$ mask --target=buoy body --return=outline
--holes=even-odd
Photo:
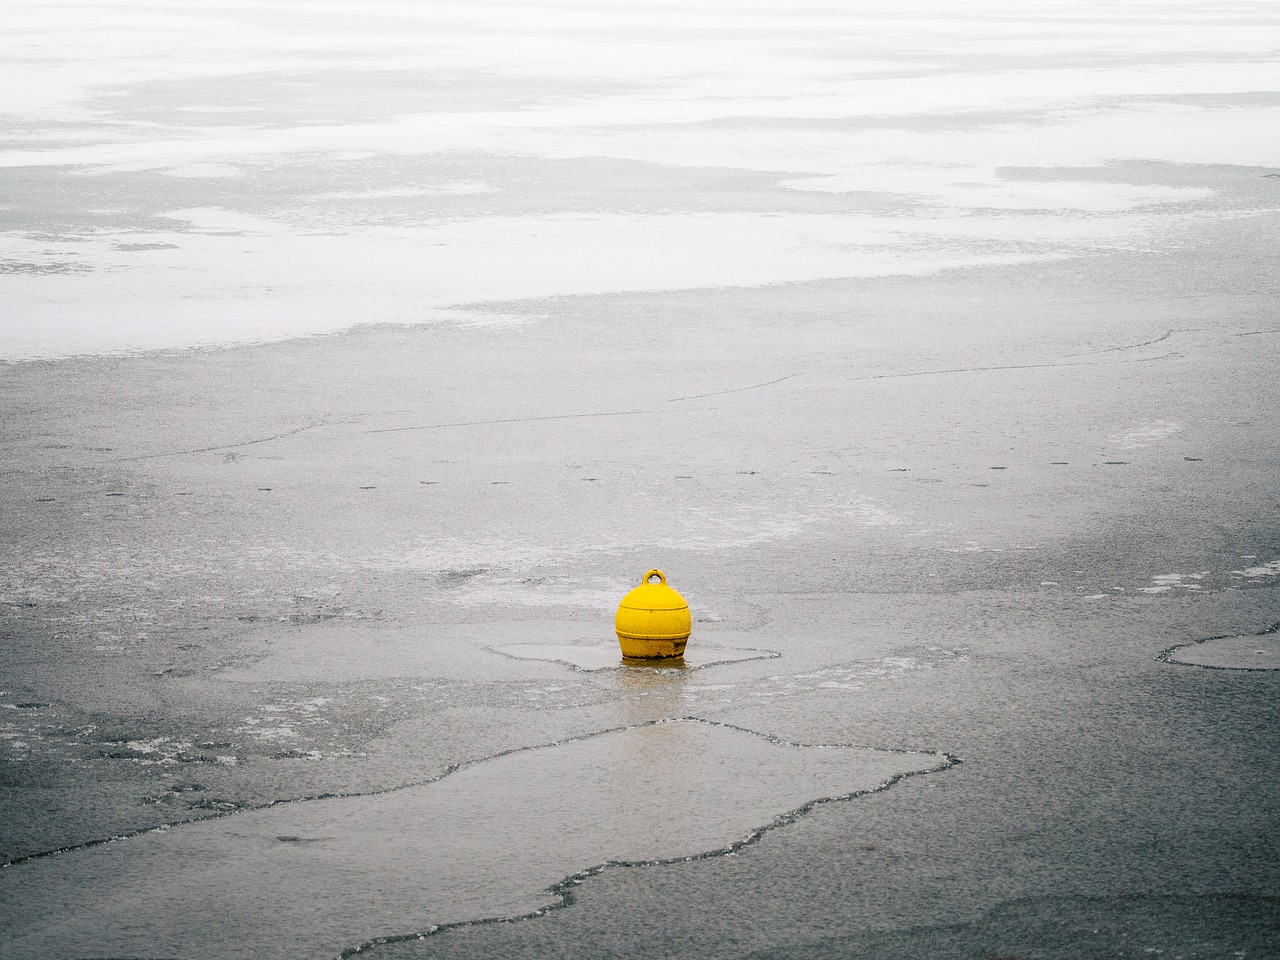
[[[691,630],[691,617],[688,605],[679,593],[667,585],[665,576],[660,570],[652,569],[646,573],[640,585],[628,593],[620,603],[616,616],[615,627],[624,658],[648,660],[682,658]],[[658,583],[649,582],[654,577],[658,577]]]

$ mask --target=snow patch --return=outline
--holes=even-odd
[[[1183,430],[1183,426],[1178,422],[1163,420],[1152,420],[1123,432],[1110,435],[1108,441],[1124,450],[1143,449],[1168,438]]]

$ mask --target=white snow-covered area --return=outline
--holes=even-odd
[[[1280,575],[1280,560],[1274,560],[1269,562],[1248,567],[1241,570],[1231,571],[1236,575],[1252,579],[1268,578]]]
[[[1258,27],[1259,3],[1209,15],[1202,4],[1063,3],[1043,9],[986,0],[963,8],[937,3],[694,3],[658,9],[628,0],[593,5],[326,2],[299,16],[291,4],[55,2],[9,4],[0,52],[0,170],[35,195],[82,194],[78,217],[133,178],[162,176],[189,194],[200,185],[246,185],[200,210],[142,203],[90,223],[18,213],[0,233],[2,360],[280,339],[339,331],[361,323],[453,322],[459,304],[624,291],[742,286],[942,270],[1176,244],[1187,218],[1239,216],[1208,186],[1157,182],[1116,171],[1115,163],[1268,165],[1280,154],[1280,106],[1258,92],[1275,89],[1275,33]],[[596,197],[535,209],[566,162],[591,164],[606,197],[620,177],[641,192],[621,209]],[[643,184],[660,177],[756,177],[765,205],[744,206],[713,190],[681,208],[669,191]],[[332,171],[353,163],[374,171],[334,182]]]
[[[1179,422],[1157,419],[1111,435],[1108,441],[1122,449],[1129,450],[1143,449],[1176,435],[1184,429]]]
[[[1177,589],[1193,591],[1198,591],[1202,589],[1201,581],[1210,571],[1203,571],[1198,573],[1185,574],[1175,573],[1152,576],[1152,586],[1136,588],[1137,592],[1151,594],[1169,593]]]

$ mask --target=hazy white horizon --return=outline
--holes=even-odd
[[[637,4],[98,3],[10,4],[0,47],[0,359],[12,360],[267,340],[338,331],[363,323],[494,322],[529,318],[465,305],[568,295],[763,284],[936,271],[950,267],[1076,256],[1102,249],[1158,250],[1177,245],[1204,220],[1274,213],[1276,192],[1257,170],[1233,183],[1212,167],[1273,168],[1280,153],[1280,13],[1268,5],[1061,3],[1028,11],[1009,3],[951,4],[700,4],[661,11]]]

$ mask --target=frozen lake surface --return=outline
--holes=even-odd
[[[493,648],[496,652],[518,659],[549,660],[564,663],[578,669],[593,671],[625,668],[680,671],[736,661],[777,657],[778,653],[762,650],[706,647],[699,644],[687,650],[682,657],[654,661],[650,663],[623,663],[615,644],[539,644],[529,643],[498,646]]]
[[[1280,155],[1280,105],[1275,98],[1276,22],[1268,4],[1168,3],[1154,16],[1145,4],[1064,3],[1033,10],[1007,2],[804,5],[695,3],[674,11],[642,4],[326,3],[321,6],[57,2],[12,4],[0,48],[0,112],[7,118],[0,156],[6,190],[0,215],[5,359],[262,340],[331,332],[362,323],[529,323],[536,318],[493,302],[631,290],[698,289],[900,274],[1178,245],[1196,222],[1258,215],[1199,173],[1203,165],[1264,166]]]
[[[38,958],[154,954],[207,957],[334,956],[352,946],[352,931],[375,930],[382,938],[412,939],[473,918],[530,915],[560,900],[547,892],[556,883],[574,884],[609,863],[650,863],[734,852],[764,828],[785,823],[813,803],[885,788],[903,775],[946,768],[946,758],[845,747],[808,747],[778,742],[734,728],[690,719],[608,732],[477,762],[439,779],[374,795],[302,801],[174,827],[23,864],[0,875],[7,910],[29,918],[6,943],[6,956]]]
[[[1270,3],[749,3],[253,3],[8,3],[0,59],[0,956],[575,958],[1260,958],[1273,956],[1280,891],[1276,639],[1280,605],[1280,277],[1280,16]],[[683,667],[621,665],[612,622],[619,599],[654,566],[689,600],[694,625]]]
[[[1178,647],[1168,653],[1168,662],[1227,669],[1271,670],[1280,669],[1280,644],[1275,633],[1268,634],[1214,638],[1195,644]]]

